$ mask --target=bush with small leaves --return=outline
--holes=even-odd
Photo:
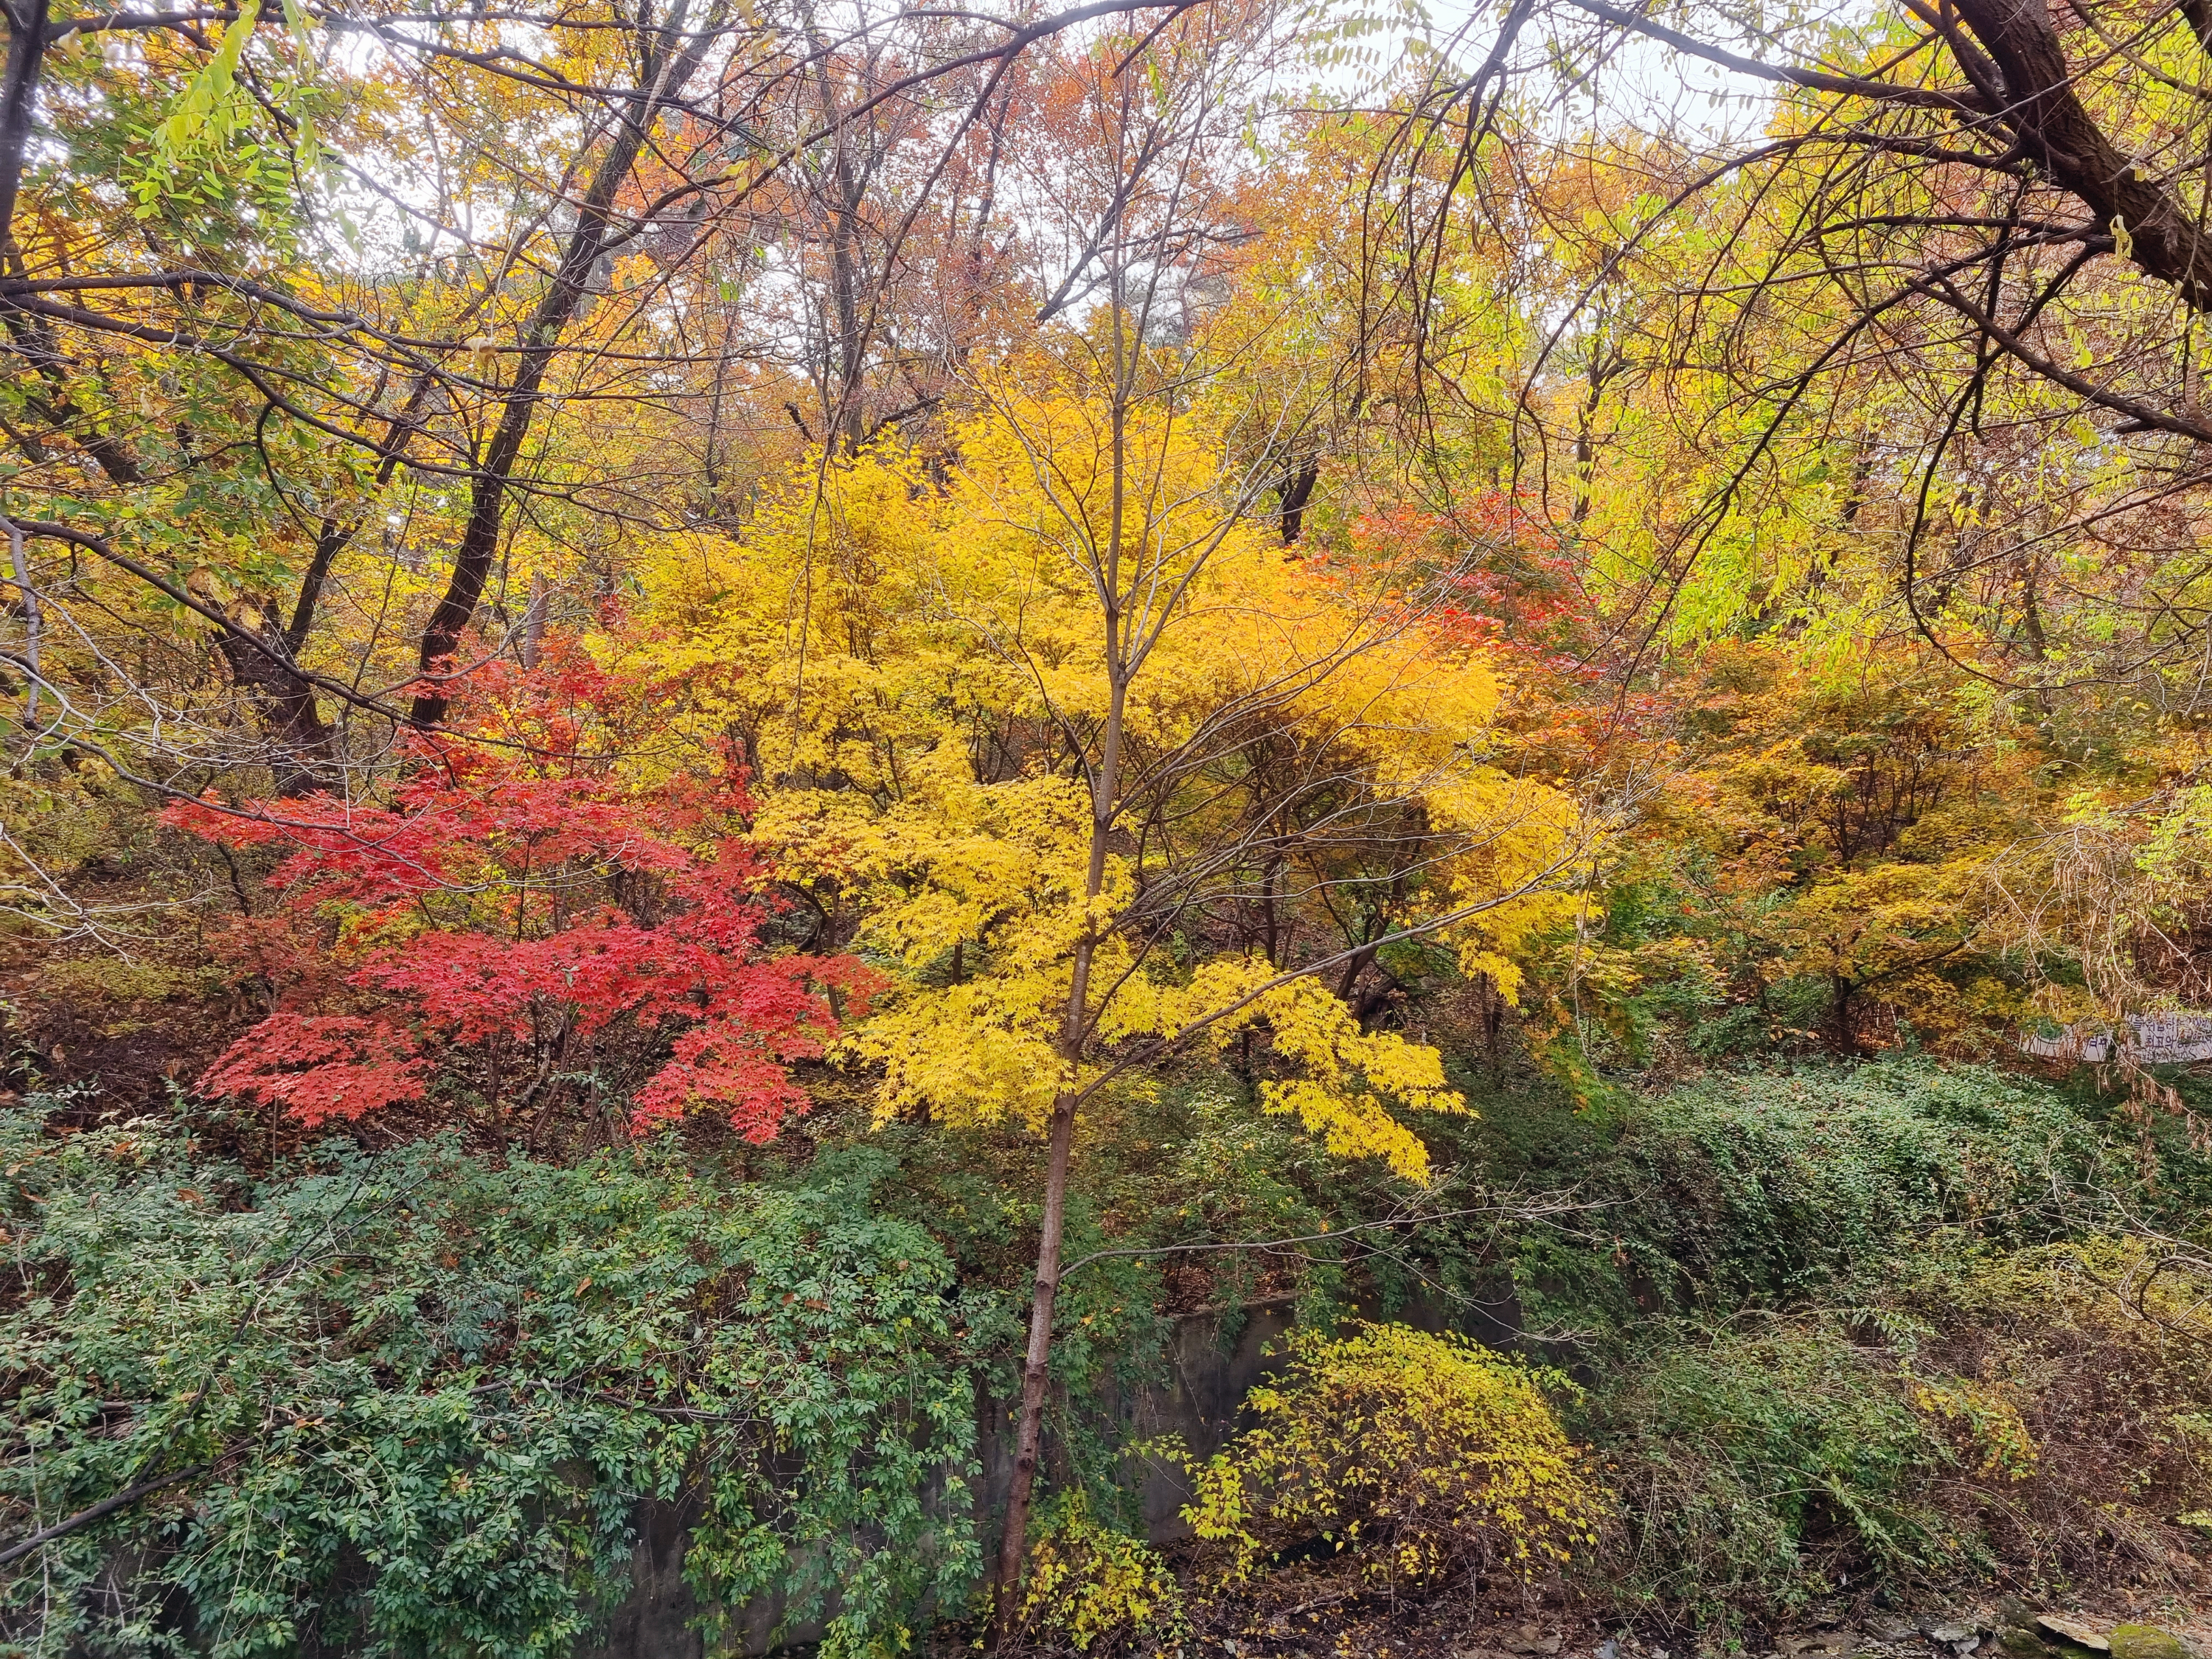
[[[1141,1540],[1108,1528],[1092,1515],[1085,1495],[1079,1489],[1061,1494],[1045,1510],[1029,1552],[1021,1613],[1029,1644],[1046,1650],[1069,1649],[1082,1652],[1135,1642],[1164,1648],[1173,1645],[1184,1629],[1182,1590],[1163,1556]]]
[[[1547,1574],[1595,1543],[1607,1504],[1546,1395],[1571,1386],[1559,1374],[1526,1367],[1461,1337],[1430,1335],[1400,1325],[1365,1325],[1342,1340],[1303,1330],[1291,1334],[1286,1370],[1275,1383],[1254,1389],[1247,1403],[1261,1420],[1194,1472],[1194,1499],[1183,1513],[1201,1540],[1225,1547],[1231,1573],[1247,1573],[1271,1555],[1316,1540],[1361,1555],[1369,1577],[1394,1584],[1440,1582],[1464,1571],[1505,1571],[1527,1580]]]
[[[602,1152],[573,1167],[472,1156],[445,1139],[370,1156],[336,1141],[258,1181],[154,1121],[70,1133],[39,1103],[0,1112],[0,1389],[10,1403],[11,1455],[0,1464],[0,1538],[46,1541],[0,1563],[0,1652],[31,1658],[180,1651],[220,1659],[292,1652],[560,1659],[633,1589],[634,1521],[646,1499],[682,1505],[693,1519],[683,1566],[708,1630],[756,1601],[823,1629],[825,1656],[874,1656],[901,1650],[930,1608],[961,1605],[981,1567],[968,1493],[975,1422],[952,1265],[921,1227],[883,1215],[872,1191],[880,1158],[823,1156],[792,1187],[721,1185],[690,1170],[665,1139]]]

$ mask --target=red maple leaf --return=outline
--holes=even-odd
[[[277,913],[245,926],[238,952],[260,968],[294,963],[283,1004],[226,1051],[199,1080],[204,1092],[268,1101],[309,1126],[426,1097],[434,1063],[495,1080],[507,1071],[605,1072],[612,1058],[651,1066],[631,1091],[634,1120],[641,1126],[704,1107],[723,1111],[748,1138],[765,1139],[808,1101],[787,1073],[791,1061],[818,1056],[837,1031],[829,988],[865,995],[869,975],[855,961],[775,950],[763,937],[773,917],[743,831],[751,809],[734,755],[709,754],[710,769],[644,772],[626,763],[624,743],[670,689],[616,679],[574,647],[551,653],[544,670],[480,670],[455,706],[467,713],[445,732],[407,737],[403,774],[382,799],[181,802],[166,814],[172,825],[226,845],[281,849],[272,880],[284,893]],[[336,985],[351,1011],[327,1006]]]

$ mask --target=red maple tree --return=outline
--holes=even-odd
[[[854,960],[775,951],[767,934],[774,916],[744,827],[750,815],[744,770],[733,752],[714,746],[704,768],[641,755],[627,741],[684,689],[621,681],[570,645],[532,672],[497,665],[475,674],[446,730],[406,734],[398,781],[376,802],[317,796],[228,806],[211,799],[170,807],[172,825],[229,847],[282,849],[270,884],[283,893],[274,913],[244,924],[237,953],[276,983],[276,1007],[219,1057],[198,1081],[204,1093],[271,1103],[309,1127],[425,1098],[441,1073],[471,1083],[495,1104],[544,1105],[545,1090],[628,1074],[629,1114],[639,1127],[701,1108],[721,1110],[748,1139],[765,1140],[808,1100],[787,1073],[791,1061],[818,1056],[836,1031],[832,988],[864,996],[868,972]]]

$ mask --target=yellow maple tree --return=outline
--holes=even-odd
[[[741,744],[760,783],[757,834],[816,921],[812,945],[860,949],[892,983],[842,1045],[845,1059],[876,1068],[878,1112],[1041,1128],[1051,1149],[1010,1536],[1018,1540],[1042,1408],[1073,1120],[1082,1103],[1184,1052],[1249,1034],[1265,1045],[1258,1109],[1294,1117],[1339,1155],[1377,1158],[1409,1182],[1429,1179],[1428,1149],[1400,1114],[1467,1111],[1434,1049],[1373,1025],[1342,994],[1393,941],[1442,937],[1512,994],[1514,944],[1557,917],[1586,827],[1567,796],[1501,769],[1495,725],[1505,690],[1481,652],[1431,623],[1449,597],[1449,573],[1297,553],[1254,522],[1253,501],[1278,461],[1237,455],[1233,396],[1211,404],[1190,343],[1153,346],[1112,309],[978,386],[974,414],[929,458],[881,448],[799,468],[738,539],[697,538],[661,553],[632,644],[666,671],[699,670],[698,720]],[[1261,934],[1236,920],[1264,908]]]

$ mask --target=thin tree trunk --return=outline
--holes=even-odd
[[[50,325],[45,319],[23,312],[0,295],[0,310],[13,350],[32,367],[48,390],[42,396],[20,380],[15,383],[24,407],[53,429],[70,438],[112,483],[128,489],[145,483],[144,471],[129,446],[113,434],[100,428],[98,420],[76,404],[68,387],[68,367]],[[11,271],[18,265],[11,252],[9,263]]]
[[[1012,1479],[1002,1534],[988,1647],[994,1653],[1002,1650],[1013,1629],[1026,1547],[1026,1532],[1040,1451],[1076,1108],[1078,1070],[1089,1036],[1088,993],[1097,936],[1088,930],[1077,944],[1060,1046],[1064,1073],[1050,1127],[1047,1182]],[[1129,348],[1122,335],[1123,309],[1117,283],[1114,315],[1116,356],[1121,366],[1111,414],[1111,487],[1108,535],[1103,549],[1094,548],[1109,696],[1091,792],[1092,813],[1085,882],[1086,908],[1103,891],[1115,817],[1130,668],[1125,654],[1118,568],[1127,505],[1127,423],[1131,397]]]
[[[30,578],[25,550],[25,538],[21,526],[11,519],[7,521],[11,572],[25,619],[26,641],[23,662],[28,676],[21,722],[27,735],[35,732],[41,685],[42,615],[36,590]]]
[[[830,451],[856,456],[867,441],[862,397],[866,356],[860,302],[860,210],[866,194],[866,183],[854,167],[848,125],[839,118],[829,47],[810,25],[808,39],[815,60],[817,89],[822,118],[830,137],[830,184],[825,190],[830,221],[830,306],[824,319],[825,338],[823,368],[823,445]]]
[[[28,147],[49,27],[50,0],[3,0],[10,33],[3,74],[0,74],[0,266],[17,276],[24,272],[21,252],[12,230]],[[144,482],[141,468],[128,447],[76,405],[68,391],[66,365],[48,323],[0,299],[0,310],[13,346],[51,389],[52,397],[41,398],[21,388],[25,405],[57,430],[66,432],[115,484],[131,486]]]
[[[1066,1194],[1071,1164],[1075,1111],[1072,1089],[1055,1099],[1050,1124],[1048,1174],[1039,1249],[1018,1411],[1016,1449],[996,1575],[990,1648],[1001,1650],[1012,1629],[1026,1549],[1026,1528],[1041,1449],[1043,1413],[1049,1387],[1048,1361],[1064,1232]]]
[[[520,647],[520,661],[526,670],[536,670],[541,659],[550,601],[550,589],[543,571],[533,574]]]

